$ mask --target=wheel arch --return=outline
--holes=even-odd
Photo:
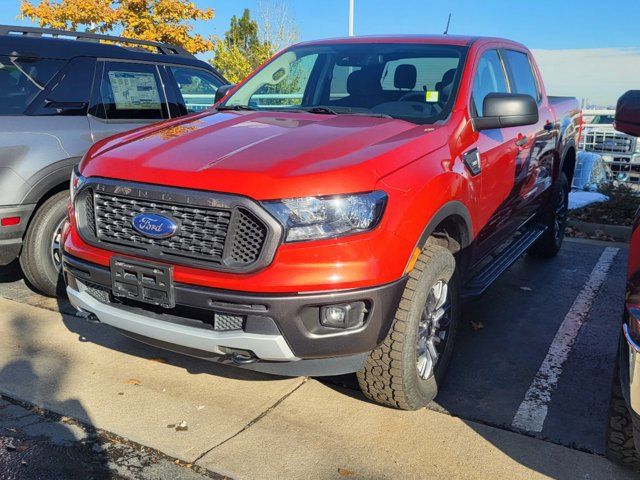
[[[436,238],[440,244],[446,247],[455,254],[465,249],[471,244],[473,237],[473,228],[470,214],[465,205],[461,202],[456,200],[452,200],[441,206],[430,219],[423,231],[417,243],[416,248],[422,249],[430,238]]]
[[[573,178],[575,172],[575,168],[577,159],[577,149],[574,141],[572,140],[566,145],[560,158],[560,166],[558,172],[566,173],[565,174],[571,187]]]

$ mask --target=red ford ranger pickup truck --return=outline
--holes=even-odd
[[[581,116],[576,99],[548,97],[532,54],[521,44],[501,39],[446,36],[395,36],[328,40],[298,44],[283,51],[234,88],[218,90],[220,101],[209,111],[112,137],[90,149],[73,175],[69,226],[64,231],[64,271],[70,303],[86,314],[141,341],[191,355],[271,373],[291,375],[325,375],[356,372],[366,397],[401,409],[418,409],[434,399],[450,359],[460,319],[460,300],[481,293],[525,251],[545,258],[557,254],[563,239],[569,190],[581,127]]]

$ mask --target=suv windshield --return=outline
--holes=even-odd
[[[467,47],[425,44],[350,44],[317,45],[294,47],[275,58],[253,76],[221,105],[220,109],[232,109],[309,111],[324,114],[350,114],[394,117],[420,124],[433,123],[448,117],[455,99]]]

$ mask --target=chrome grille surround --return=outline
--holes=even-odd
[[[164,262],[221,271],[244,273],[266,267],[272,260],[282,236],[282,226],[257,203],[245,197],[232,195],[125,182],[99,178],[89,178],[77,193],[75,199],[76,222],[80,236],[89,244],[105,249]],[[132,217],[143,212],[157,213],[169,217],[179,225],[176,234],[168,238],[161,239],[148,237],[136,231],[131,223]]]

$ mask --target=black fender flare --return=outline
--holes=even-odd
[[[416,245],[416,248],[422,249],[438,225],[448,217],[459,217],[463,223],[461,230],[461,248],[464,249],[470,245],[474,237],[473,226],[469,212],[466,206],[461,202],[456,200],[452,200],[440,207],[430,219],[423,231]]]
[[[563,145],[562,151],[560,155],[558,168],[557,175],[564,171],[566,157],[571,148],[576,152],[576,161],[577,159],[577,154],[578,150],[574,139],[572,139]],[[571,179],[568,180],[571,181]],[[575,164],[574,167],[575,169]]]
[[[80,161],[82,157],[71,157],[47,166],[36,174],[36,178],[28,192],[25,195],[22,201],[23,204],[37,204],[50,192],[66,182],[68,184],[73,169]]]

